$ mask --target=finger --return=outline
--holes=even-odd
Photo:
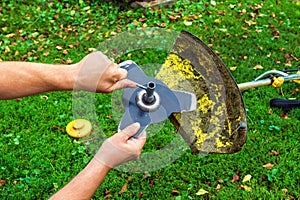
[[[128,73],[127,70],[120,68],[115,68],[115,72],[114,77],[116,80],[122,80],[126,78]]]
[[[144,131],[139,137],[134,140],[135,146],[139,148],[140,149],[142,149],[144,145],[146,142],[146,134]]]
[[[136,83],[128,79],[124,79],[119,81],[113,86],[113,88],[111,89],[116,90],[124,88],[134,88],[136,87]]]
[[[119,133],[122,133],[128,137],[126,138],[125,139],[127,140],[136,134],[137,134],[138,130],[139,132],[140,127],[140,123],[136,122],[137,123],[134,123],[128,126]]]
[[[145,140],[147,138],[146,135],[146,131],[143,131],[143,133],[139,135],[136,139],[141,140]]]

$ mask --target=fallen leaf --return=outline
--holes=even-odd
[[[5,53],[6,53],[10,52],[10,48],[7,46],[5,46]]]
[[[285,66],[291,67],[292,65],[291,61],[289,61],[285,63]]]
[[[43,95],[39,97],[44,100],[48,100],[49,97],[45,95]]]
[[[178,196],[180,194],[178,190],[172,190],[171,194],[172,192],[172,195],[174,195]]]
[[[232,71],[235,71],[237,68],[235,65],[234,67],[230,67],[231,72]]]
[[[253,177],[249,174],[248,174],[243,178],[242,182],[244,183],[250,181],[250,179]]]
[[[221,189],[221,185],[219,183],[216,187],[217,190],[220,190]]]
[[[270,155],[275,155],[276,156],[280,154],[277,152],[278,151],[273,150],[271,150],[270,153]]]
[[[53,125],[54,130],[55,129],[59,129],[57,130],[63,131],[64,129],[56,125]]]
[[[150,171],[145,171],[144,174],[143,178],[145,178],[145,179],[152,176],[151,175],[149,172]]]
[[[274,164],[268,163],[262,166],[265,168],[270,169],[272,169],[273,168]]]
[[[6,180],[0,179],[0,187],[5,185],[6,182],[4,181]]]
[[[191,26],[192,25],[192,21],[184,21],[184,24],[187,26]]]
[[[258,69],[262,69],[264,68],[260,65],[256,65],[256,66],[252,68],[256,70]]]
[[[273,112],[274,111],[270,108],[268,111],[268,114],[272,114]]]
[[[221,20],[219,19],[217,19],[213,21],[217,24],[221,24]]]
[[[275,13],[273,12],[272,11],[271,17],[274,18],[276,17]]]
[[[63,50],[62,54],[63,53],[65,55],[69,54],[68,53],[68,50]]]
[[[236,174],[234,174],[232,179],[231,182],[234,183],[234,182],[239,180],[239,176]]]
[[[288,113],[284,113],[280,115],[280,118],[283,119],[288,119],[289,117],[288,118]]]
[[[216,2],[212,0],[211,2],[210,2],[212,6],[216,6]]]
[[[59,45],[56,45],[56,49],[61,50],[63,48]]]
[[[88,48],[89,53],[90,52],[94,52],[98,50],[95,48]]]
[[[243,185],[242,184],[242,188],[247,191],[250,192],[251,190],[251,188],[249,186]]]
[[[112,117],[112,114],[110,114],[106,116],[108,117],[106,118],[112,119],[113,115]]]
[[[50,53],[49,52],[45,52],[45,53],[42,54],[47,57]]]
[[[15,33],[9,33],[11,34],[7,34],[6,37],[7,38],[11,38],[15,36]]]
[[[141,190],[138,194],[138,197],[141,198],[142,198],[143,192]]]
[[[198,195],[203,195],[208,193],[209,192],[203,189],[201,189],[195,194]]]
[[[66,64],[70,64],[74,61],[73,60],[72,61],[69,57],[66,62]]]
[[[127,183],[126,183],[122,186],[121,190],[117,193],[120,194],[121,194],[125,192],[126,190],[127,192]]]
[[[281,190],[284,192],[282,193],[287,194],[288,193],[288,189],[285,188]]]

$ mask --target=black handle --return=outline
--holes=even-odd
[[[277,98],[270,100],[270,107],[280,108],[281,109],[285,111],[286,112],[287,112],[291,110],[296,108],[300,108],[300,100],[286,100],[284,99]]]

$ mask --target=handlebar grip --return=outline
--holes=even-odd
[[[277,98],[273,98],[275,99],[270,100],[270,107],[280,108],[281,109],[285,111],[286,112],[290,111],[291,110],[296,108],[300,108],[300,100],[288,100]]]

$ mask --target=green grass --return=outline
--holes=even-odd
[[[232,0],[217,2],[215,6],[209,1],[195,1],[177,0],[173,7],[153,10],[130,10],[125,3],[102,1],[3,1],[0,5],[0,59],[5,61],[9,60],[54,63],[78,62],[85,55],[89,53],[89,49],[111,37],[113,32],[123,32],[145,26],[150,27],[161,27],[178,31],[187,30],[196,35],[213,48],[228,67],[238,67],[232,73],[238,83],[250,81],[265,71],[275,68],[280,70],[299,67],[300,51],[299,23],[300,7],[296,0],[286,1],[236,1]],[[210,155],[203,157],[192,155],[189,150],[173,163],[161,169],[148,173],[126,173],[115,170],[111,171],[97,191],[93,199],[136,199],[140,197],[147,199],[295,199],[300,197],[300,145],[299,141],[300,125],[300,111],[296,110],[289,112],[289,119],[280,119],[282,111],[274,109],[270,113],[269,100],[275,97],[300,99],[299,94],[292,91],[299,86],[294,83],[287,83],[282,86],[283,96],[281,90],[270,87],[264,87],[244,92],[243,95],[247,109],[249,130],[247,142],[239,153],[228,155]],[[84,144],[67,136],[63,128],[73,119],[72,104],[72,92],[53,92],[20,99],[0,102],[0,178],[6,182],[0,189],[0,199],[46,199],[64,185],[83,168],[92,157]],[[96,94],[96,98],[98,121],[105,134],[110,135],[117,131],[117,121],[108,117],[111,113],[111,95]],[[157,58],[157,54],[146,51],[123,55],[118,61],[131,59],[139,63],[162,62],[162,58]],[[174,130],[171,125],[163,127],[160,133],[164,133],[150,139],[145,146],[145,150],[154,150],[160,145],[169,140]],[[248,174],[252,175],[250,182],[242,183],[242,178]],[[205,189],[209,193],[202,196],[196,195],[199,189]],[[262,166],[268,163],[275,164],[271,170]],[[119,190],[127,183],[127,190],[119,195]],[[259,64],[264,67],[261,71],[252,68]],[[189,27],[184,24],[185,20],[194,22]],[[233,175],[238,175],[240,179],[232,182]],[[286,54],[292,54],[296,59],[286,58]],[[251,191],[244,190],[241,185],[250,187]],[[273,149],[278,155],[269,154]],[[291,66],[284,64],[290,61]],[[41,97],[47,95],[47,100]],[[68,54],[62,53],[67,49]],[[216,189],[219,183],[220,189]]]

